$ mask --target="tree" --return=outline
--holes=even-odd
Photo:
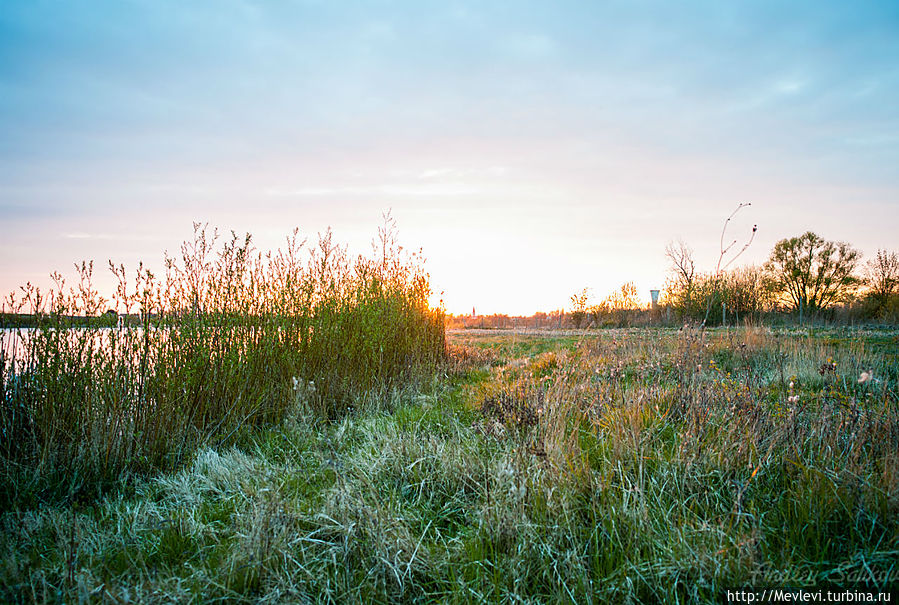
[[[763,311],[767,310],[771,306],[770,293],[765,287],[763,270],[759,266],[751,265],[734,269],[727,272],[722,276],[723,301],[726,305],[727,313],[737,319],[743,318],[758,319]]]
[[[784,239],[776,243],[765,266],[768,284],[774,294],[789,302],[794,310],[803,307],[811,314],[845,298],[853,292],[860,281],[853,275],[860,258],[860,252],[844,242],[834,242],[825,240],[813,232],[807,232],[800,236]]]
[[[680,239],[675,242],[673,241],[666,246],[665,252],[669,262],[669,271],[672,275],[673,280],[680,286],[688,291],[692,284],[695,271],[695,265],[692,248]]]
[[[679,311],[686,312],[691,306],[693,292],[695,269],[695,265],[693,257],[693,251],[682,239],[675,242],[669,242],[665,250],[666,257],[669,261],[669,275],[665,289],[672,304]]]
[[[886,308],[894,292],[899,292],[899,255],[895,252],[891,253],[883,249],[879,249],[875,257],[867,262],[865,270],[866,282],[870,289],[870,296],[876,306],[875,313],[882,313]]]
[[[589,288],[585,288],[569,298],[572,306],[572,311],[571,315],[576,328],[580,328],[587,314],[588,303],[590,296]]]
[[[639,308],[640,304],[637,287],[633,282],[628,282],[621,285],[619,289],[611,293],[598,307],[594,315],[607,314],[611,315],[618,326],[625,326],[629,325],[633,311]]]

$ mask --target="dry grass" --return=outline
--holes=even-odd
[[[585,338],[519,338],[516,342],[464,334],[452,372],[437,382],[396,394],[391,402],[362,408],[328,423],[310,411],[306,394],[298,392],[279,426],[252,434],[239,448],[199,450],[185,469],[139,481],[134,495],[112,494],[96,505],[75,509],[66,505],[4,514],[0,582],[7,600],[303,602],[718,602],[724,588],[751,585],[809,585],[858,579],[880,588],[895,587],[899,537],[899,404],[895,358],[889,334],[788,334],[752,329],[710,332],[612,331]],[[858,383],[860,369],[872,370],[876,381]],[[818,373],[825,361],[836,370]]]

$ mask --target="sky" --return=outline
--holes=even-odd
[[[758,235],[737,264],[762,263],[777,240],[811,230],[828,239],[848,241],[870,258],[878,248],[899,249],[899,2],[661,1],[643,0],[524,2],[157,0],[88,1],[2,0],[0,18],[0,294],[29,282],[48,286],[51,270],[71,276],[74,262],[95,259],[100,289],[112,287],[105,261],[161,268],[164,251],[176,252],[196,221],[254,236],[259,249],[277,248],[295,227],[311,239],[328,227],[351,252],[367,252],[385,211],[392,212],[404,247],[423,250],[435,295],[452,312],[527,314],[566,307],[572,294],[588,286],[597,301],[628,280],[636,284],[644,300],[665,282],[665,244],[680,238],[694,249],[699,270],[710,271],[717,263],[722,224],[739,204],[749,202],[729,226],[725,239],[745,242],[756,223]]]

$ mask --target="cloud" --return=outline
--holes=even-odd
[[[890,242],[897,225],[899,133],[899,41],[896,3],[813,3],[639,2],[586,3],[570,0],[516,6],[461,0],[438,6],[408,0],[383,4],[321,2],[261,3],[239,0],[210,3],[98,0],[87,6],[9,0],[0,13],[0,218],[8,228],[0,258],[21,259],[23,246],[52,250],[106,249],[121,225],[172,235],[170,225],[180,220],[224,220],[240,229],[278,229],[286,220],[342,226],[390,205],[423,222],[409,225],[411,235],[447,232],[451,240],[468,223],[484,222],[492,233],[507,227],[509,240],[541,243],[522,247],[577,258],[583,244],[633,229],[634,241],[660,240],[656,249],[633,253],[633,262],[656,263],[667,232],[700,233],[690,226],[727,211],[729,200],[751,193],[753,201],[780,201],[777,212],[832,225],[836,237]],[[833,208],[858,207],[857,215],[884,217],[873,222],[820,211],[822,198]],[[509,215],[519,215],[534,227],[502,226]],[[447,267],[464,266],[447,246]],[[0,278],[16,267],[9,259],[0,266]]]
[[[70,240],[84,240],[107,241],[126,241],[131,242],[135,241],[152,242],[158,241],[160,237],[148,235],[139,235],[132,233],[120,233],[116,234],[110,233],[93,233],[82,231],[74,231],[59,234],[62,238]]]
[[[276,197],[335,197],[372,196],[445,197],[468,196],[484,193],[484,189],[478,186],[459,183],[407,183],[405,184],[389,184],[358,186],[315,186],[286,189],[270,188],[265,191],[266,195]]]
[[[419,174],[419,178],[424,179],[429,179],[457,174],[457,170],[450,168],[438,168],[434,169],[428,169],[423,171]]]
[[[486,178],[497,178],[505,176],[509,172],[509,167],[496,165],[482,168],[437,168],[425,169],[418,174],[418,178],[424,180],[430,179],[451,178],[458,180],[461,179]]]

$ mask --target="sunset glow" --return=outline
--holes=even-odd
[[[665,244],[680,237],[695,249],[700,270],[714,269],[723,221],[740,202],[751,202],[728,229],[742,241],[758,223],[758,236],[740,262],[762,263],[777,240],[809,230],[856,245],[868,258],[877,248],[896,248],[899,223],[899,11],[895,3],[603,3],[361,3],[148,2],[93,2],[85,6],[13,0],[0,9],[0,293],[28,282],[49,285],[49,273],[86,258],[97,260],[99,287],[111,287],[105,260],[162,268],[163,251],[176,252],[194,220],[255,236],[258,249],[277,248],[295,226],[311,240],[329,225],[351,252],[366,252],[385,211],[391,211],[406,249],[422,249],[436,294],[450,312],[527,314],[565,307],[571,294],[587,286],[599,299],[628,280],[636,284],[644,300],[665,281]]]

